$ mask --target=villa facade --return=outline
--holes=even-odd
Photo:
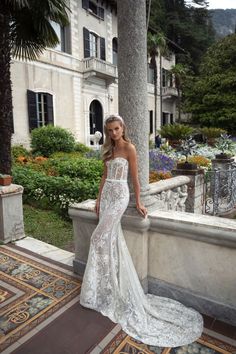
[[[107,114],[118,112],[118,73],[117,69],[118,49],[117,18],[115,1],[109,0],[105,1],[95,0],[70,0],[70,25],[64,29],[54,23],[54,28],[60,39],[60,43],[55,49],[48,49],[41,55],[37,61],[29,61],[13,60],[11,68],[13,95],[14,129],[13,144],[21,143],[28,147],[30,133],[32,129],[43,125],[52,124],[66,128],[74,134],[76,140],[89,146],[91,142],[90,136],[97,131],[103,132],[103,121]],[[147,85],[149,118],[150,122],[150,134],[154,135],[154,130],[165,124],[174,122],[176,114],[176,103],[177,91],[174,85],[174,81],[168,73],[175,61],[175,56],[172,52],[168,58],[157,57],[158,74],[157,103],[156,115],[154,110],[155,104],[153,78],[153,71],[148,65],[148,81]]]

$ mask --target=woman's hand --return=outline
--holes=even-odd
[[[100,199],[97,199],[96,202],[95,207],[95,211],[97,215],[98,216],[99,216],[100,206]]]
[[[137,211],[145,218],[147,217],[147,210],[145,206],[141,204],[137,204],[136,207]]]

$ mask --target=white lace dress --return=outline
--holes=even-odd
[[[98,311],[120,325],[125,332],[136,339],[146,344],[164,347],[174,347],[184,345],[192,342],[201,336],[203,325],[202,316],[194,310],[189,308],[174,300],[149,294],[145,295],[141,286],[125,241],[120,224],[121,218],[127,207],[129,199],[129,191],[127,182],[128,168],[128,161],[120,156],[107,162],[108,175],[102,191],[100,207],[100,218],[99,223],[92,235],[88,259],[81,290],[80,301],[81,305]]]

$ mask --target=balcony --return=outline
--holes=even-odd
[[[178,97],[178,93],[176,87],[162,87],[162,95],[163,99],[169,99],[174,97]]]
[[[109,84],[115,82],[118,76],[117,70],[116,66],[112,64],[96,58],[92,57],[93,58],[87,58],[82,60],[84,77],[86,79],[88,79],[92,77],[96,77],[104,80]]]

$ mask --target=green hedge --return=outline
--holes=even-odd
[[[74,137],[71,132],[63,128],[56,126],[49,125],[34,129],[31,134],[31,146],[32,150],[35,155],[41,155],[47,157],[54,153],[59,151],[68,152],[74,151],[75,147],[75,141]]]
[[[102,161],[95,159],[89,159],[82,157],[77,158],[75,157],[68,158],[62,156],[62,157],[50,159],[48,162],[48,167],[54,171],[56,175],[63,176],[67,176],[73,178],[80,178],[84,180],[95,181],[99,181],[102,175],[103,171],[103,165]]]
[[[23,200],[28,203],[46,209],[53,209],[65,216],[67,215],[68,207],[71,203],[78,202],[88,199],[95,199],[97,196],[100,178],[96,178],[88,180],[77,178],[72,178],[68,176],[47,176],[45,173],[36,171],[24,166],[15,165],[13,168],[13,173],[14,183],[20,184],[24,187]]]

